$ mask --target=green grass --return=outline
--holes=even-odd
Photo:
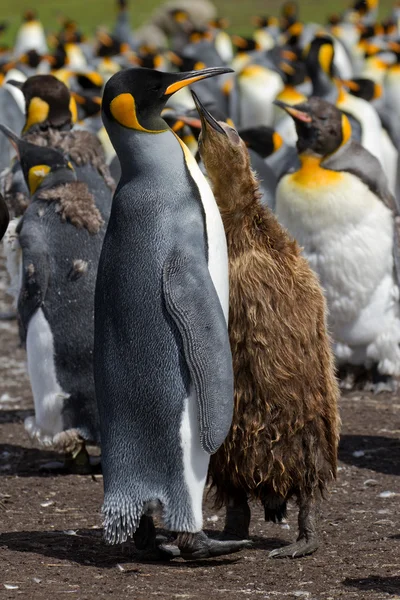
[[[12,43],[17,29],[20,23],[23,11],[28,8],[35,7],[47,31],[58,31],[57,15],[61,14],[78,21],[85,34],[91,35],[99,24],[112,26],[115,19],[115,0],[1,0],[0,19],[10,22],[10,28],[2,40],[6,43]],[[282,1],[278,0],[214,0],[220,15],[229,17],[231,21],[231,31],[244,35],[251,32],[250,17],[254,15],[278,15]],[[348,2],[341,0],[336,2],[323,0],[300,0],[301,15],[303,20],[324,23],[327,15],[332,12],[340,12],[348,6]],[[153,10],[160,4],[160,0],[131,0],[131,16],[133,26],[137,27],[150,17]],[[388,14],[392,5],[391,0],[384,0],[381,4],[381,13],[383,17]]]

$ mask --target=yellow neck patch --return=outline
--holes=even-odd
[[[43,123],[47,118],[49,114],[50,108],[49,104],[40,98],[38,97],[33,97],[29,104],[27,116],[23,132],[27,131],[33,126],[39,123]]]
[[[279,133],[278,132],[274,132],[272,137],[274,149],[274,152],[278,151],[282,146],[283,144],[283,140]]]
[[[38,165],[30,168],[28,175],[28,182],[31,195],[33,195],[51,170],[50,166],[44,165]]]
[[[167,129],[157,131],[155,130],[149,130],[143,127],[139,122],[137,117],[135,101],[134,97],[129,93],[123,93],[113,99],[110,104],[110,111],[115,120],[121,125],[128,128],[147,133],[160,133],[167,130]]]
[[[72,123],[74,123],[75,124],[78,120],[78,114],[77,103],[76,99],[72,96],[71,96],[69,105],[69,109],[71,114],[72,119]]]
[[[288,104],[292,106],[299,103],[303,102],[307,100],[306,96],[297,91],[294,87],[290,86],[285,86],[284,90],[278,94],[277,99]]]
[[[297,185],[303,187],[311,188],[326,187],[337,184],[344,177],[341,173],[325,169],[321,167],[322,157],[312,156],[303,154],[299,156],[301,163],[301,167],[297,172],[290,176],[291,181]]]
[[[319,63],[326,74],[330,74],[331,67],[334,55],[334,50],[332,45],[328,44],[323,44],[319,50]]]
[[[343,114],[342,117],[342,141],[341,146],[345,145],[350,139],[352,134],[352,128],[350,123],[349,120],[345,114]]]

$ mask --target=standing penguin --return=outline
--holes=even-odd
[[[389,192],[386,178],[378,161],[367,151],[351,139],[351,128],[347,117],[331,104],[319,98],[311,98],[308,102],[292,107],[279,103],[295,121],[298,137],[297,148],[301,164],[301,169],[284,177],[278,185],[276,211],[279,221],[296,237],[312,267],[318,274],[328,302],[330,329],[333,335],[335,352],[339,365],[353,365],[368,368],[374,367],[373,380],[375,392],[391,386],[390,376],[400,376],[400,323],[398,275],[399,261],[398,222],[394,218],[398,213],[393,196]]]
[[[190,559],[209,557],[238,551],[246,542],[223,542],[209,539],[202,531],[202,499],[210,456],[222,443],[230,428],[233,405],[232,361],[227,330],[228,302],[228,267],[225,235],[215,199],[193,156],[159,115],[171,94],[192,83],[230,71],[225,68],[211,68],[187,73],[166,73],[145,69],[130,69],[114,75],[105,86],[102,109],[103,121],[121,163],[122,175],[116,192],[99,265],[95,302],[95,379],[101,426],[104,490],[105,539],[111,543],[120,543],[133,535],[137,548],[148,548],[154,543],[155,535],[146,513],[155,505],[161,508],[165,527],[179,533],[177,542],[183,558]]]
[[[18,241],[22,254],[22,260],[18,308],[22,338],[26,343],[28,370],[34,399],[35,417],[28,418],[25,423],[28,433],[42,445],[52,445],[68,454],[70,469],[87,470],[89,461],[85,442],[99,443],[99,423],[94,391],[93,368],[94,293],[98,260],[105,231],[104,222],[86,185],[78,181],[71,164],[61,153],[53,149],[40,147],[21,140],[1,124],[1,129],[16,147],[31,196],[30,204],[17,226]]]
[[[298,244],[290,238],[269,209],[261,205],[259,185],[251,169],[245,145],[236,131],[223,122],[218,123],[197,100],[203,126],[199,146],[222,216],[227,238],[230,273],[230,309],[229,330],[233,359],[235,382],[235,407],[232,427],[225,443],[210,460],[210,479],[216,490],[217,504],[227,506],[224,537],[234,539],[248,537],[250,519],[248,497],[262,501],[267,521],[279,522],[286,514],[287,502],[295,495],[299,506],[299,535],[296,543],[269,553],[271,557],[299,557],[314,552],[318,546],[315,516],[318,500],[336,475],[339,418],[337,408],[338,388],[334,373],[333,358],[326,329],[326,311],[324,297],[315,275],[301,254]]]

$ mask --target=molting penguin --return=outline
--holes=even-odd
[[[22,338],[26,343],[28,367],[35,408],[35,417],[26,419],[25,425],[29,434],[41,444],[54,446],[70,455],[73,460],[69,468],[87,468],[89,462],[84,442],[99,442],[99,428],[93,377],[94,293],[98,260],[105,231],[104,222],[86,185],[78,181],[71,164],[61,153],[53,149],[37,146],[19,139],[8,128],[0,127],[16,148],[31,195],[31,203],[17,225],[18,242],[22,252],[22,263],[18,307]]]
[[[377,392],[389,383],[389,376],[400,375],[400,330],[398,277],[399,255],[397,211],[394,198],[389,191],[385,175],[378,161],[362,147],[351,139],[351,130],[347,117],[332,105],[318,98],[311,98],[308,102],[292,107],[282,105],[295,121],[299,138],[297,147],[301,164],[298,171],[283,178],[278,186],[276,212],[279,221],[296,237],[312,267],[318,274],[328,302],[330,330],[333,336],[335,352],[339,365],[353,365],[367,368],[374,367],[374,387]]]
[[[87,184],[89,190],[94,196],[98,207],[106,221],[111,210],[111,201],[114,184],[105,161],[105,155],[100,141],[97,136],[87,131],[72,129],[76,105],[67,87],[52,75],[38,75],[28,79],[22,85],[17,82],[13,82],[24,94],[26,106],[26,118],[22,139],[41,146],[50,146],[63,152],[72,163],[76,171],[78,180]],[[6,185],[6,201],[12,206],[17,214],[22,214],[27,204],[19,197],[14,197],[12,189],[8,190]],[[23,195],[24,189],[18,191]],[[16,164],[14,171],[19,168]]]
[[[233,398],[232,362],[227,329],[228,303],[228,266],[225,235],[215,199],[193,156],[162,119],[160,113],[169,97],[184,86],[230,70],[225,68],[211,68],[194,72],[173,74],[144,69],[130,69],[112,76],[105,88],[102,107],[103,121],[120,160],[122,173],[116,193],[99,266],[95,302],[95,379],[101,426],[104,490],[105,539],[111,543],[120,543],[133,535],[137,547],[148,549],[155,543],[154,526],[146,514],[153,505],[161,506],[164,524],[169,530],[178,532],[178,545],[184,559],[201,558],[235,552],[244,544],[209,540],[202,530],[202,500],[210,454],[216,451],[227,435],[232,420]]]
[[[290,238],[269,209],[261,207],[259,185],[252,172],[244,143],[234,129],[215,120],[197,101],[204,126],[199,140],[200,152],[211,180],[226,232],[230,267],[230,310],[229,329],[235,377],[235,407],[232,427],[226,441],[210,461],[210,479],[216,490],[217,504],[228,506],[224,534],[227,538],[248,537],[250,520],[249,497],[262,501],[266,519],[277,523],[285,516],[287,502],[295,495],[299,506],[299,535],[296,543],[271,552],[271,557],[296,557],[314,552],[318,546],[315,518],[316,503],[336,474],[339,421],[337,403],[339,394],[334,372],[333,359],[326,327],[326,309],[323,294],[315,275],[301,254],[298,244]]]

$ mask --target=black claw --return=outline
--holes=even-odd
[[[252,543],[248,540],[242,540],[238,541],[232,540],[226,541],[216,540],[208,538],[204,532],[200,532],[189,536],[186,534],[183,539],[178,538],[178,544],[182,558],[186,560],[195,560],[226,555],[238,552],[246,548],[252,547]]]

